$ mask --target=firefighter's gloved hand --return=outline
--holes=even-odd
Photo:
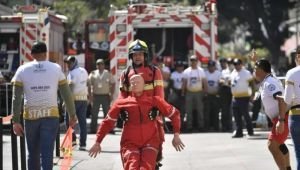
[[[154,120],[159,114],[159,110],[155,107],[153,107],[149,113],[148,115],[150,120]]]
[[[125,122],[129,120],[129,115],[127,111],[125,110],[121,110],[120,112],[120,116],[121,120],[125,121]]]

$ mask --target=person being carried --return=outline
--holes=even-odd
[[[133,94],[123,99],[117,99],[100,125],[97,134],[97,138],[94,144],[89,151],[89,155],[92,157],[96,157],[101,151],[101,143],[107,133],[114,128],[116,122],[121,112],[126,113],[120,115],[126,115],[124,119],[125,121],[122,133],[121,142],[121,156],[124,170],[135,169],[154,170],[156,165],[156,158],[159,151],[160,143],[159,128],[155,120],[158,118],[158,111],[165,116],[171,119],[174,133],[174,137],[172,143],[177,152],[184,149],[185,146],[180,138],[180,113],[175,107],[167,103],[163,98],[156,96],[148,96],[143,92],[145,83],[143,77],[137,74],[130,77],[130,87]]]

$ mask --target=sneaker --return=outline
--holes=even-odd
[[[86,150],[86,146],[81,146],[80,145],[79,150],[84,151]]]

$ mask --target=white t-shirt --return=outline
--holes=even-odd
[[[275,94],[282,94],[283,92],[283,87],[281,81],[271,76],[269,76],[265,78],[265,79],[261,84],[259,91],[261,95],[261,98],[264,109],[267,115],[272,119],[276,117],[278,117],[279,113],[278,101],[274,98],[275,96]]]
[[[87,83],[88,79],[88,75],[87,71],[83,68],[81,66],[70,71],[67,77],[68,83],[71,84],[72,84],[72,91],[75,100],[87,100],[88,90]]]
[[[170,78],[173,82],[173,84],[174,88],[178,90],[183,88],[182,87],[182,86],[184,74],[183,72],[179,73],[178,71],[175,71],[171,73],[171,77]]]
[[[217,94],[219,89],[219,81],[221,77],[221,72],[217,70],[216,70],[212,73],[208,72],[210,71],[205,71],[206,77],[208,83],[207,92],[209,94]]]
[[[204,70],[202,68],[198,67],[195,69],[190,68],[192,67],[188,67],[188,68],[184,70],[184,79],[188,80],[187,81],[187,90],[191,92],[195,92],[202,91],[203,87],[203,79],[206,79],[206,76]]]
[[[230,80],[231,72],[229,68],[222,70],[221,73],[221,79],[225,80],[224,81],[224,85],[229,86],[230,82],[229,84]]]
[[[292,69],[287,72],[286,77],[285,88],[284,99],[286,103],[292,106],[300,104],[300,66],[298,66]]]
[[[243,68],[239,71],[238,72],[235,68],[232,72],[230,76],[231,82],[231,90],[234,97],[247,97],[251,96],[252,91],[249,85],[249,82],[252,81],[253,78],[250,72],[244,68]]]
[[[59,117],[57,105],[57,97],[58,85],[61,84],[67,83],[64,75],[59,65],[48,61],[32,61],[21,66],[17,69],[16,73],[13,78],[12,81],[15,85],[23,87],[24,93],[24,119],[33,120],[46,117]]]

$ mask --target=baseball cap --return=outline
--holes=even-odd
[[[190,58],[190,60],[197,60],[197,57],[194,55],[193,54]]]
[[[210,66],[215,66],[216,64],[216,62],[212,60],[209,60],[207,65]]]
[[[103,63],[104,63],[104,60],[102,59],[97,59],[96,62],[96,64]]]
[[[47,51],[47,47],[45,43],[43,42],[37,41],[33,43],[31,50],[31,54],[35,54],[48,52]]]
[[[75,56],[68,56],[68,57],[64,59],[64,62],[68,63],[69,62],[75,62],[76,60]]]
[[[242,60],[237,58],[236,57],[233,61],[233,64],[236,65],[242,64]]]

